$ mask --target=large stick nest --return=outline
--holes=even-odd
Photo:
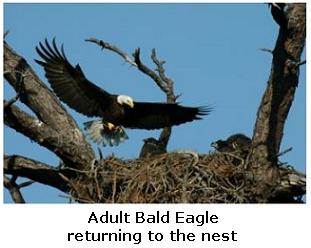
[[[258,194],[258,186],[254,177],[254,173],[246,168],[246,160],[235,154],[217,152],[208,154],[199,154],[190,151],[186,152],[167,153],[149,158],[130,160],[122,160],[112,156],[98,162],[91,171],[82,173],[74,183],[75,186],[71,192],[72,197],[78,201],[116,203],[239,203],[262,202],[301,202],[301,196],[305,194],[305,181],[304,177],[297,176],[293,182],[288,181],[289,175],[293,173],[292,167],[279,167],[281,178],[277,185],[271,186],[271,191]],[[87,197],[79,195],[79,187],[87,187],[90,195]]]

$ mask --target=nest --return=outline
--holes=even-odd
[[[246,169],[245,160],[236,154],[222,153],[217,152],[208,154],[198,154],[190,151],[190,152],[167,153],[149,158],[130,160],[122,160],[113,156],[100,161],[89,173],[79,177],[75,184],[75,190],[72,190],[71,195],[77,200],[84,198],[86,202],[117,203],[236,203],[267,202],[269,197],[258,194],[257,186],[252,172]],[[77,193],[82,192],[81,187],[87,188],[88,196],[82,196]]]

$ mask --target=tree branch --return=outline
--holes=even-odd
[[[16,176],[25,177],[37,182],[56,188],[62,191],[67,193],[69,190],[68,184],[64,181],[60,175],[60,171],[54,167],[32,159],[16,155],[11,155],[9,156],[5,155],[3,165],[4,173]]]
[[[275,202],[282,203],[280,202],[289,203],[293,201],[293,196],[296,197],[300,197],[306,194],[306,175],[297,171],[293,168],[293,167],[290,166],[286,167],[281,167],[280,170],[280,181],[272,191],[271,198],[271,202]]]
[[[14,202],[17,203],[25,203],[25,201],[19,189],[20,189],[19,185],[16,184],[15,180],[11,180],[7,177],[5,176],[3,177],[4,183],[4,187],[6,187],[9,191]]]
[[[140,50],[139,48],[134,51],[133,56],[138,69],[145,74],[150,77],[165,94],[168,94],[169,91],[168,86],[162,79],[158,74],[149,68],[144,64],[142,62],[140,58]],[[159,69],[159,67],[160,65],[163,69],[162,65],[159,64],[157,65]],[[155,55],[151,55],[154,59],[155,59]]]
[[[266,48],[259,48],[260,51],[267,52],[271,54],[273,54],[273,50]]]
[[[156,70],[158,73],[160,79],[160,84],[161,84],[163,89],[165,89],[165,92],[167,96],[167,102],[170,103],[175,103],[177,98],[179,97],[175,96],[173,88],[174,82],[172,79],[167,77],[165,73],[165,69],[164,67],[165,61],[161,61],[157,58],[156,51],[157,50],[153,49],[152,50],[151,58],[157,67]]]
[[[82,142],[82,144],[79,142],[83,139],[82,134],[79,130],[75,129],[65,129],[62,131],[57,131],[52,128],[34,117],[31,116],[17,107],[12,105],[5,109],[4,114],[4,121],[6,125],[25,135],[39,144],[45,147],[60,157],[67,166],[71,166],[74,168],[81,169],[86,168],[87,165],[91,166],[94,161],[90,161],[88,156],[88,151]]]
[[[20,56],[4,41],[4,77],[17,92],[19,91],[19,87],[22,77],[24,82],[21,97],[20,95],[20,100],[30,108],[42,122],[47,124],[56,130],[62,130],[64,126],[72,128],[77,128],[77,125],[73,118],[67,113],[56,97],[46,85],[42,83],[36,74],[27,63],[25,59]],[[60,126],[59,123],[65,123]]]
[[[278,38],[273,53],[272,68],[267,87],[258,110],[256,123],[254,129],[250,159],[251,166],[254,168],[264,166],[278,165],[277,155],[279,151],[286,119],[294,98],[295,91],[298,84],[299,68],[295,63],[300,61],[300,57],[304,47],[306,31],[306,19],[305,4],[288,4],[287,12],[285,13],[287,22],[287,28],[280,28]]]
[[[85,39],[85,41],[91,42],[96,44],[102,47],[102,49],[105,49],[110,50],[116,53],[122,57],[125,61],[126,62],[136,67],[137,67],[137,65],[129,55],[119,48],[113,45],[109,44],[109,43],[102,40],[99,40],[95,38],[92,37],[88,39]]]
[[[20,97],[23,86],[23,77],[19,78],[22,80],[18,83],[17,88],[17,92],[16,96],[12,98],[8,101],[6,101],[4,105],[4,109],[10,106],[16,102]]]

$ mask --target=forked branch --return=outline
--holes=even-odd
[[[4,176],[3,179],[4,183],[4,187],[8,189],[14,202],[17,203],[25,203],[25,201],[20,191],[20,186],[16,184],[15,179],[17,178],[13,177],[10,179],[6,176]]]
[[[17,155],[4,155],[4,161],[3,166],[5,174],[9,174],[15,176],[28,178],[33,181],[54,187],[64,192],[68,192],[69,188],[67,184],[60,175],[60,171],[54,167],[38,161],[32,159]]]

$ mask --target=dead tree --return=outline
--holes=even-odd
[[[281,26],[276,46],[273,52],[273,63],[267,88],[258,111],[251,150],[247,160],[235,154],[197,154],[193,152],[168,153],[149,158],[144,158],[124,161],[114,157],[96,159],[94,152],[74,120],[51,90],[42,82],[23,57],[18,54],[4,41],[4,77],[17,93],[16,97],[4,101],[4,124],[50,150],[62,160],[62,166],[54,166],[17,155],[4,155],[4,185],[10,192],[14,201],[19,204],[25,202],[19,190],[35,181],[51,186],[69,194],[70,198],[78,202],[237,202],[295,202],[295,198],[305,194],[305,175],[297,172],[291,167],[278,166],[279,149],[286,118],[291,105],[298,82],[299,66],[304,63],[300,61],[305,38],[305,4],[289,4],[284,13],[286,25]],[[166,95],[168,102],[175,102],[177,98],[173,89],[173,80],[165,76],[164,63],[157,58],[155,50],[151,52],[151,58],[156,67],[153,71],[141,61],[139,48],[131,56],[121,49],[102,40],[90,37],[87,42],[92,42],[117,54],[128,63],[152,79]],[[158,140],[166,149],[171,133],[171,128],[164,128]],[[14,103],[19,100],[30,108],[34,114],[33,116],[18,108]],[[32,181],[18,185],[16,181],[17,177],[25,177]]]
[[[271,52],[273,57],[271,70],[269,79],[257,113],[257,117],[254,129],[252,143],[252,147],[249,158],[250,167],[255,171],[257,180],[262,183],[262,188],[258,191],[267,191],[273,185],[279,184],[280,180],[280,176],[278,168],[278,158],[286,120],[295,95],[295,91],[298,85],[299,71],[299,67],[306,62],[301,60],[301,54],[304,48],[306,32],[306,4],[287,4],[287,8],[279,8],[271,6],[273,15],[280,26],[278,36],[275,47]]]

